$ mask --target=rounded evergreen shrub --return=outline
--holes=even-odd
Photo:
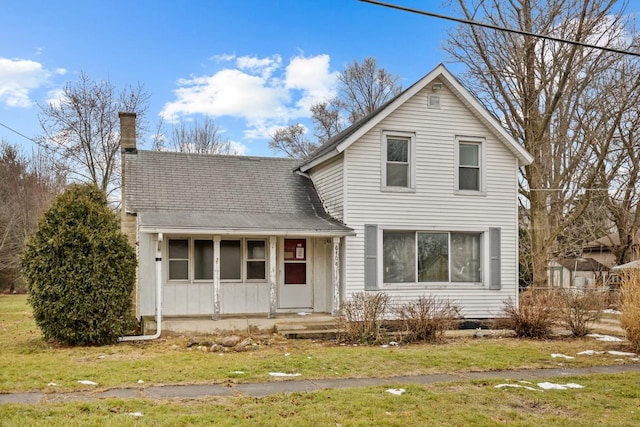
[[[132,291],[134,286],[136,265],[135,252],[120,229],[117,215],[109,208],[105,194],[94,185],[76,184],[71,186],[54,201],[53,205],[40,219],[37,231],[28,239],[22,257],[22,274],[29,292],[28,301],[33,308],[35,321],[42,331],[45,339],[73,345],[90,345],[115,343],[118,337],[129,331],[131,324]]]

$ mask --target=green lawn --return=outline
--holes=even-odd
[[[30,391],[54,393],[176,383],[239,382],[270,381],[269,371],[300,373],[302,378],[379,377],[431,373],[550,367],[576,367],[630,362],[628,358],[607,354],[580,356],[575,354],[584,350],[611,350],[628,351],[624,344],[597,341],[591,338],[536,341],[507,338],[455,338],[438,345],[416,345],[386,348],[336,345],[331,343],[302,340],[288,341],[274,336],[261,338],[268,343],[251,352],[218,354],[187,348],[188,337],[170,337],[152,342],[128,343],[102,347],[61,348],[44,342],[32,319],[25,296],[0,296],[0,393]],[[449,383],[441,385],[393,385],[408,390],[399,397],[385,392],[385,387],[376,387],[275,395],[259,399],[244,397],[157,401],[104,399],[98,401],[35,405],[0,405],[0,425],[276,425],[418,425],[640,425],[640,373],[608,376],[599,375],[548,380],[561,383],[574,382],[584,385],[582,389],[536,391],[494,387],[499,381]],[[78,380],[93,380],[98,386],[79,385]],[[571,355],[575,359],[553,358],[552,353]],[[141,417],[129,415],[139,412]]]

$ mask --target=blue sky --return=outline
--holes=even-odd
[[[267,145],[268,135],[276,127],[300,121],[308,123],[308,106],[333,94],[336,87],[336,75],[349,63],[373,55],[381,66],[399,76],[402,87],[407,87],[443,61],[456,75],[464,71],[460,64],[451,64],[441,47],[455,23],[350,0],[215,0],[208,1],[120,0],[64,0],[56,1],[13,0],[4,2],[0,19],[0,123],[32,138],[40,134],[38,105],[56,99],[61,88],[83,71],[93,80],[109,79],[117,88],[142,83],[151,96],[148,117],[152,129],[162,115],[166,120],[189,120],[204,114],[214,118],[224,135],[246,155],[273,156]],[[442,14],[453,14],[448,1],[404,0],[398,4]],[[30,148],[33,143],[0,126],[0,138]],[[634,0],[628,12],[637,11],[640,0]],[[150,135],[141,135],[142,143],[149,147]]]

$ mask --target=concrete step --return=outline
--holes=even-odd
[[[306,322],[285,322],[276,324],[276,329],[279,334],[292,339],[332,339],[336,337],[340,330],[336,321],[332,321],[330,322],[318,322],[314,323]]]

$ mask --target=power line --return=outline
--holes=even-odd
[[[514,29],[502,27],[471,20],[454,17],[421,10],[413,8],[381,2],[376,0],[358,0],[358,1],[371,4],[408,12],[437,18],[456,22],[464,24],[477,26],[485,28],[539,38],[564,43],[616,53],[640,57],[640,53],[607,47],[594,45],[577,41],[550,36]]]
[[[1,126],[18,135],[38,145],[40,145],[41,144],[37,141],[31,138],[12,128],[0,122],[0,126]]]

